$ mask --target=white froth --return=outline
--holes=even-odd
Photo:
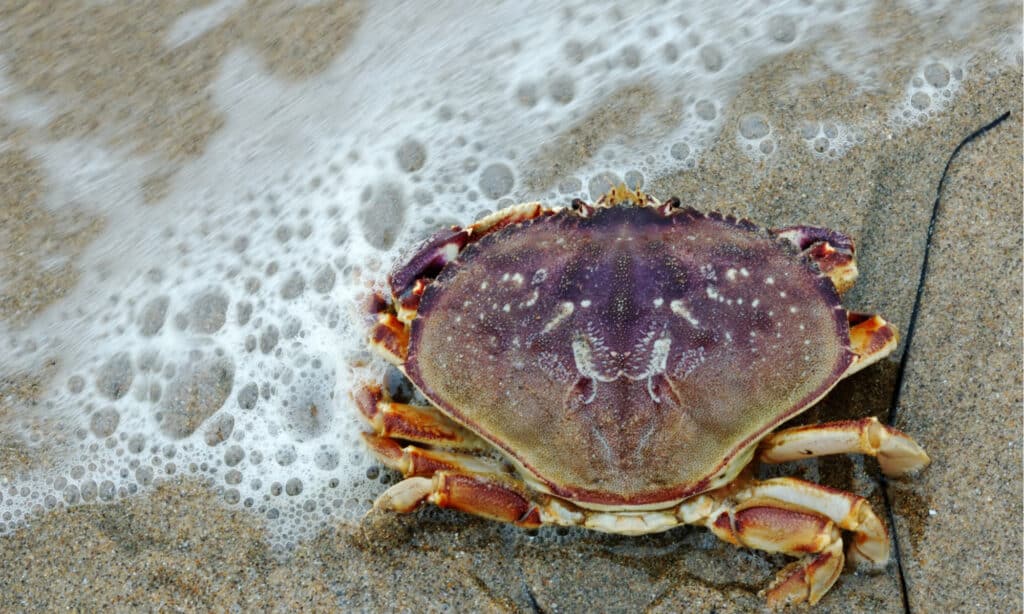
[[[45,174],[44,206],[80,210],[106,219],[106,231],[80,260],[81,278],[71,293],[22,330],[0,323],[7,374],[35,373],[44,357],[58,356],[57,374],[36,407],[23,407],[25,446],[45,448],[56,460],[0,480],[0,533],[11,531],[40,509],[127,496],[179,475],[209,477],[225,501],[265,517],[271,543],[284,548],[339,520],[356,521],[393,477],[370,458],[358,435],[364,429],[349,396],[360,382],[379,380],[385,367],[366,350],[362,302],[406,247],[444,224],[465,224],[506,204],[542,198],[564,204],[621,177],[631,185],[693,165],[723,130],[756,158],[775,154],[782,126],[764,110],[729,118],[725,113],[744,78],[775,55],[820,42],[832,29],[865,32],[869,13],[864,4],[787,2],[665,7],[661,1],[630,5],[628,11],[578,1],[551,13],[545,3],[502,2],[471,9],[464,3],[434,4],[423,10],[368,4],[369,11],[346,51],[322,74],[297,84],[270,76],[260,58],[244,50],[229,54],[210,93],[225,122],[199,157],[172,175],[161,202],[145,203],[141,186],[166,163],[160,158],[126,154],[96,139],[39,140],[31,147]],[[632,128],[628,141],[610,139],[592,158],[536,194],[526,189],[530,161],[556,136],[606,102],[616,89],[642,81],[679,115],[671,125],[649,116]],[[927,119],[954,99],[967,59],[936,58],[923,63],[908,81],[907,95],[891,122],[903,125]],[[821,117],[802,133],[816,156],[839,157],[868,129]],[[183,14],[167,35],[167,49],[188,45],[227,18],[236,3],[228,0]],[[43,127],[55,111],[44,101],[11,96],[0,113],[13,126]],[[29,426],[46,422],[67,440],[34,441]],[[516,283],[542,284],[548,272],[542,269],[509,278]],[[870,86],[870,70],[843,65],[859,85]],[[547,324],[553,328],[571,315],[574,305],[566,302]],[[673,312],[697,325],[686,306],[671,302]]]
[[[933,59],[923,62],[915,73],[908,81],[902,103],[894,109],[889,118],[891,125],[895,127],[919,125],[934,117],[951,103],[961,84],[964,77],[964,67],[966,63],[962,58],[940,59]]]

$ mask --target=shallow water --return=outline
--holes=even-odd
[[[833,164],[860,144],[934,121],[956,104],[965,79],[1021,62],[1016,3],[974,11],[974,3],[748,2],[726,9],[686,3],[501,3],[476,12],[458,3],[415,3],[415,8],[299,6],[287,14],[224,1],[187,10],[154,9],[136,29],[130,15],[82,5],[74,23],[57,22],[33,40],[42,15],[0,12],[11,51],[0,57],[0,120],[5,168],[18,167],[0,283],[0,338],[6,350],[0,368],[0,533],[10,532],[44,509],[125,498],[182,475],[211,477],[222,500],[265,518],[269,542],[284,548],[311,537],[337,518],[358,519],[389,479],[364,452],[349,393],[359,382],[379,377],[384,364],[365,350],[361,303],[404,249],[442,223],[465,224],[506,204],[537,199],[560,206],[577,197],[593,200],[613,182],[650,186],[700,167],[708,151],[730,142],[761,169],[798,156]],[[801,122],[783,121],[775,100],[758,105],[748,84],[770,77],[782,82],[802,110]],[[67,45],[53,57],[44,54],[47,35]],[[828,83],[829,100],[806,99],[818,83]],[[800,71],[780,71],[779,59],[791,59]],[[756,202],[739,211],[757,217]]]

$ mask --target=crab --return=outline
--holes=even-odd
[[[538,202],[510,206],[463,228],[455,226],[432,235],[389,274],[390,296],[375,295],[370,344],[401,371],[429,403],[409,404],[393,399],[381,384],[364,384],[352,396],[373,432],[363,436],[376,458],[404,476],[379,497],[374,507],[406,514],[427,503],[525,527],[560,524],[631,536],[659,532],[683,525],[702,525],[731,545],[796,556],[762,592],[770,605],[819,601],[838,579],[846,561],[884,567],[891,553],[887,528],[862,496],[790,477],[757,480],[753,466],[847,452],[875,456],[885,476],[905,475],[927,466],[930,458],[908,435],[871,417],[775,430],[822,399],[838,382],[889,355],[897,345],[897,330],[879,316],[846,311],[839,298],[857,278],[853,240],[838,232],[808,225],[766,230],[746,220],[681,206],[677,198],[661,201],[620,184],[591,205],[577,199],[568,207],[548,207]]]

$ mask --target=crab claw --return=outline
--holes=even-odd
[[[766,598],[769,607],[776,608],[786,605],[807,602],[811,605],[816,604],[834,584],[842,570],[844,563],[844,558],[841,541],[835,541],[828,548],[817,554],[807,556],[788,565],[779,572],[771,585],[759,593]]]
[[[407,296],[417,290],[420,280],[433,278],[450,262],[455,259],[469,241],[469,232],[457,226],[436,233],[421,244],[413,255],[405,263],[393,270],[389,277],[389,282],[394,296],[404,303]],[[416,301],[418,303],[418,295],[423,292],[420,286]],[[415,311],[415,305],[410,305],[411,309]]]
[[[837,291],[841,294],[853,286],[858,274],[855,258],[855,247],[851,238],[843,234],[826,228],[807,226],[792,226],[771,231],[777,236],[793,245],[818,265],[819,269],[831,279]]]

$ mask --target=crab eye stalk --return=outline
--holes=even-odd
[[[580,217],[587,218],[591,216],[595,212],[595,208],[581,199],[577,198],[571,201],[571,209],[577,213]]]
[[[677,197],[670,197],[663,202],[658,208],[659,213],[665,216],[667,216],[680,209],[681,209],[681,200]]]

